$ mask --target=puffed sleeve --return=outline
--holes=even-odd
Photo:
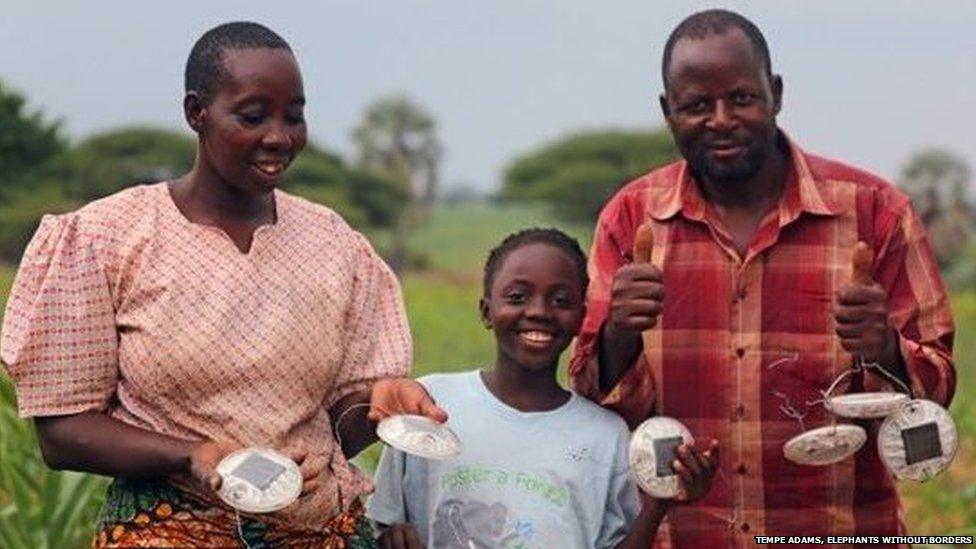
[[[398,281],[390,269],[376,254],[364,237],[358,236],[355,256],[356,267],[351,294],[351,305],[346,315],[343,337],[345,348],[335,387],[327,403],[329,407],[348,394],[367,388],[375,381],[382,378],[406,376],[409,372],[412,359],[412,343]]]
[[[5,312],[0,340],[0,356],[16,386],[19,414],[23,417],[62,415],[106,409],[116,389],[118,377],[117,348],[118,340],[112,299],[103,267],[96,258],[92,236],[83,234],[78,215],[69,214],[61,216],[45,216],[26,250],[13,284]]]

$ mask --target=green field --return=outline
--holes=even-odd
[[[477,311],[481,268],[488,251],[508,233],[529,226],[557,226],[541,207],[472,205],[459,208],[434,211],[430,224],[413,239],[413,250],[428,257],[430,268],[421,273],[409,273],[403,280],[404,293],[415,344],[415,376],[433,372],[470,369],[488,366],[493,356],[493,338],[480,324]],[[952,412],[959,425],[962,447],[952,468],[945,474],[926,484],[903,483],[901,487],[908,516],[910,533],[919,535],[976,532],[976,403],[976,375],[972,368],[976,355],[976,292],[954,294],[953,305],[957,321],[956,357],[960,378]],[[0,305],[4,301],[12,276],[12,268],[0,266]],[[375,462],[379,448],[375,446],[356,461],[369,470]],[[569,232],[589,243],[588,228],[562,226]],[[0,516],[10,511],[10,497],[0,491]],[[0,434],[0,448],[7,446],[7,430]],[[385,235],[374,235],[381,246]]]

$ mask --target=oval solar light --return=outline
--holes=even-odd
[[[445,425],[420,415],[401,414],[388,417],[380,421],[377,427],[377,434],[385,443],[406,453],[428,459],[438,460],[454,457],[460,454],[462,447],[460,440],[454,432]]]
[[[847,424],[836,424],[822,427],[804,432],[794,437],[784,444],[783,449],[784,457],[792,462],[800,465],[817,466],[829,465],[843,460],[852,455],[860,449],[867,440],[867,432],[859,426]]]
[[[922,482],[930,479],[945,470],[954,459],[958,446],[958,434],[954,421],[945,408],[934,402],[922,399],[916,399],[905,403],[882,423],[878,433],[878,450],[883,462],[896,478]]]
[[[301,491],[303,480],[298,465],[290,458],[271,449],[258,447],[252,447],[239,450],[225,456],[215,468],[223,480],[217,494],[225,503],[238,510],[250,513],[269,513],[285,508],[297,499]]]
[[[680,480],[673,468],[673,463],[677,458],[676,451],[681,444],[694,445],[694,440],[689,430],[676,419],[660,416],[645,420],[632,434],[629,447],[629,462],[631,474],[638,486],[649,495],[659,498],[672,498],[678,495],[680,488]]]
[[[898,410],[901,406],[909,400],[909,396],[903,393],[893,392],[865,392],[845,394],[829,397],[826,401],[827,409],[838,416],[848,418],[881,418],[886,417]]]

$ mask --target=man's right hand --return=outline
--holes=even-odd
[[[621,267],[615,274],[611,291],[611,299],[606,328],[607,335],[614,336],[638,335],[656,325],[658,317],[663,310],[664,290],[662,273],[657,267],[649,263],[631,263]]]
[[[613,387],[628,368],[632,365],[643,348],[641,333],[655,326],[663,309],[664,294],[663,277],[660,269],[648,262],[635,262],[620,267],[615,274],[611,290],[611,298],[608,316],[602,328],[600,339],[600,385],[605,392]]]
[[[380,549],[425,549],[413,525],[405,523],[395,523],[383,530],[377,541]]]

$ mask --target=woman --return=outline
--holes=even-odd
[[[396,280],[367,243],[332,211],[275,190],[281,176],[306,143],[303,87],[298,65],[287,43],[269,29],[253,23],[231,23],[209,30],[193,47],[186,68],[185,118],[199,139],[193,170],[175,181],[130,188],[66,215],[45,217],[23,258],[5,314],[0,354],[16,384],[20,415],[35,417],[43,456],[51,466],[113,476],[95,546],[233,546],[239,543],[312,546],[373,544],[358,498],[369,489],[369,482],[345,461],[375,439],[374,422],[389,413],[419,413],[443,422],[447,418],[419,385],[405,377],[411,359],[409,334]],[[266,516],[240,517],[214,495],[221,481],[214,469],[221,458],[240,446],[272,446],[298,460],[304,478],[303,495],[287,509]]]

